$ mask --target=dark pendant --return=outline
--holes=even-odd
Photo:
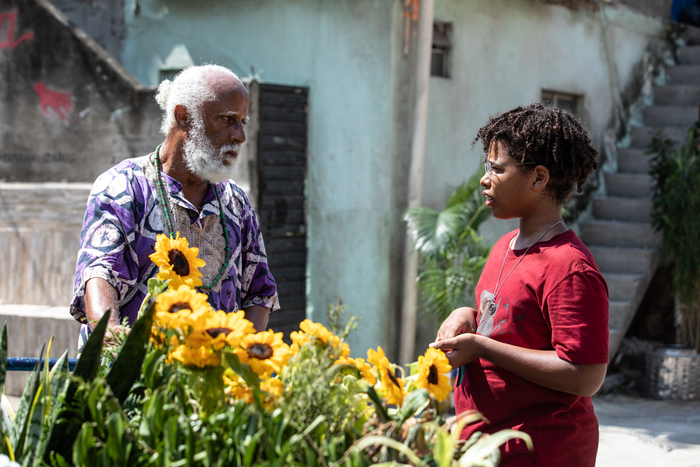
[[[491,315],[493,315],[495,312],[497,307],[495,303],[492,301],[491,301],[488,306],[488,310]]]

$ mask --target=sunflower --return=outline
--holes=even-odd
[[[267,376],[274,372],[279,373],[282,367],[285,366],[291,355],[290,347],[282,341],[282,332],[275,333],[271,330],[245,336],[234,350],[242,363],[248,364],[255,373],[262,376]]]
[[[405,395],[404,383],[402,379],[397,377],[394,372],[392,366],[380,345],[377,351],[369,348],[367,361],[373,365],[379,374],[381,384],[380,389],[388,404],[400,406]]]
[[[199,293],[185,285],[181,285],[178,289],[172,288],[158,295],[156,299],[156,312],[155,319],[162,325],[171,328],[177,328],[185,330],[191,323],[190,317],[194,313],[199,313],[208,312],[211,308],[207,301],[207,295]]]
[[[197,287],[202,285],[200,267],[204,266],[205,262],[197,257],[199,250],[198,248],[190,248],[187,238],[179,236],[179,231],[174,240],[163,234],[158,234],[155,246],[156,252],[148,256],[159,268],[158,279],[164,280],[169,280],[168,285],[172,288],[176,289],[184,284],[191,288]]]
[[[326,327],[319,323],[315,323],[310,320],[306,319],[301,322],[299,326],[302,331],[311,337],[315,337],[325,344],[329,343],[334,344],[335,338],[339,340],[339,338],[331,333]]]
[[[252,392],[241,377],[228,368],[223,376],[223,380],[225,385],[224,393],[234,400],[252,401]]]
[[[276,399],[282,397],[284,390],[284,383],[277,378],[268,378],[261,382],[260,389]]]
[[[228,345],[234,348],[238,347],[240,342],[246,335],[255,333],[255,329],[252,323],[245,318],[243,312],[227,313],[221,310],[216,312],[212,311],[208,313],[193,314],[191,318],[192,322],[192,331],[187,338],[187,345],[193,347],[209,346],[215,350],[219,350]]]
[[[372,385],[376,384],[376,378],[372,371],[372,368],[370,364],[366,362],[363,358],[359,357],[354,359],[354,364],[360,371],[362,375],[363,379],[365,379],[368,383]]]
[[[445,400],[449,395],[451,388],[448,377],[444,375],[452,369],[443,351],[430,347],[423,356],[418,356],[418,377],[415,382],[416,387],[426,389],[439,401]]]
[[[290,337],[292,341],[292,344],[290,348],[292,354],[296,355],[303,346],[310,343],[310,339],[305,333],[301,332],[295,332],[290,332]]]
[[[213,367],[220,365],[220,357],[218,353],[214,352],[210,348],[201,347],[193,349],[185,345],[180,345],[173,351],[169,355],[170,358],[178,361],[187,366],[196,366],[200,368]]]
[[[366,362],[363,358],[357,358],[353,359],[346,356],[341,356],[332,363],[335,365],[346,365],[351,366],[357,369],[360,373],[363,379],[372,385],[376,384],[376,378],[372,371],[371,365]]]
[[[224,391],[226,395],[230,397],[233,401],[242,401],[248,403],[254,403],[253,390],[236,373],[230,375],[224,374],[223,379],[226,386]],[[276,401],[282,397],[284,389],[284,383],[276,378],[268,378],[260,382],[261,397],[263,406],[267,411],[273,409]]]

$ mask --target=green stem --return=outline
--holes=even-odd
[[[148,303],[152,297],[149,291],[144,299],[139,310],[137,319],[140,319],[141,317],[148,305]]]

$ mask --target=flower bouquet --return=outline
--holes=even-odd
[[[303,465],[307,466],[430,465],[497,465],[500,444],[517,437],[532,445],[527,434],[507,430],[491,436],[476,434],[466,442],[458,440],[463,425],[481,418],[478,413],[446,421],[450,385],[446,375],[451,369],[443,352],[431,348],[404,372],[389,361],[381,347],[367,350],[367,358],[353,358],[345,339],[358,323],[354,317],[342,323],[343,305],[329,307],[329,327],[305,319],[290,337],[291,346],[272,330],[257,332],[241,311],[227,314],[208,305],[207,296],[197,291],[202,262],[184,238],[172,240],[160,235],[152,259],[160,268],[158,276],[149,281],[149,292],[137,321],[119,345],[115,358],[102,358],[116,353],[103,351],[108,312],[95,327],[71,376],[65,354],[50,371],[47,362],[33,371],[13,421],[2,420],[0,454],[24,466],[43,465],[146,466]],[[5,329],[0,337],[0,362],[6,361],[7,338]],[[4,383],[5,366],[0,364],[0,384]]]

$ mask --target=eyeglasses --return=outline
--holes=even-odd
[[[484,159],[482,162],[484,166],[485,173],[490,179],[493,175],[493,169],[494,165],[488,159]],[[496,166],[500,168],[501,167],[513,166],[530,165],[535,165],[532,163],[513,163],[511,164],[497,164]]]

